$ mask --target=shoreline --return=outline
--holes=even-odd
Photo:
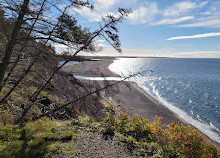
[[[150,94],[137,84],[132,82],[128,83],[131,84],[132,84],[132,88],[136,89],[138,91],[143,94],[146,98],[151,101],[156,105],[159,105],[154,109],[158,111],[156,113],[154,110],[153,114],[154,113],[158,116],[162,117],[163,118],[162,123],[164,123],[166,125],[170,124],[172,122],[177,122],[182,123],[186,126],[191,126],[189,127],[195,129],[204,137],[204,141],[208,143],[216,146],[219,152],[220,150],[220,143],[219,143],[212,139],[204,133],[198,129],[198,128],[186,121],[182,118],[181,118],[174,112],[155,98],[150,95]],[[148,114],[150,113],[145,113],[143,110],[140,114],[151,121],[153,121],[155,120],[153,116],[152,118],[152,114],[149,116]],[[137,110],[133,109],[134,110],[133,112],[134,114],[138,112]],[[145,110],[147,111],[153,109],[149,108]],[[145,108],[147,108],[146,106]]]
[[[115,86],[110,88],[108,95],[117,106],[121,109],[128,112],[130,115],[139,114],[151,121],[155,121],[155,115],[163,118],[162,123],[167,125],[173,122],[179,122],[198,130],[199,133],[204,136],[204,141],[210,144],[215,145],[220,152],[220,143],[213,140],[203,133],[197,128],[178,116],[178,115],[166,106],[159,102],[160,101],[153,97],[145,90],[136,83],[132,82],[125,81],[120,83]],[[119,75],[113,72],[108,68],[111,63],[112,65],[114,58],[112,59],[103,59],[99,61],[87,62],[84,63],[78,67],[74,67],[74,69],[70,67],[64,70],[76,75],[91,77],[120,77]],[[104,81],[94,81],[102,84]],[[115,81],[110,81],[113,82]]]

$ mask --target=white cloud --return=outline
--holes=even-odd
[[[202,8],[203,7],[209,3],[208,1],[204,1],[200,3],[199,2],[198,7]]]
[[[113,6],[121,0],[95,0],[94,3],[95,9],[100,10],[98,11],[103,10],[107,10]]]
[[[122,53],[118,53],[114,48],[104,48],[103,50],[99,52],[95,52],[94,54],[83,53],[82,55],[86,55],[109,56],[131,56],[152,57],[174,57],[171,52],[174,52],[174,50],[170,48],[165,48],[156,50],[152,49],[133,49],[123,48],[122,51],[123,51]]]
[[[95,10],[91,11],[91,10],[87,8],[83,8],[80,10],[76,10],[82,17],[86,18],[90,22],[100,22],[105,15],[110,14],[116,15],[117,14],[115,9],[119,6],[127,8],[131,6],[133,11],[128,18],[129,23],[136,25],[142,24],[159,25],[168,25],[176,24],[190,20],[194,20],[190,23],[186,23],[182,25],[178,25],[177,27],[213,27],[220,28],[219,21],[220,21],[219,16],[220,18],[218,3],[216,4],[205,1],[198,0],[194,1],[187,0],[174,3],[168,7],[163,10],[158,8],[158,4],[155,2],[143,2],[136,0],[128,0],[124,4],[122,0],[91,0],[94,5]],[[159,21],[155,21],[160,15],[161,17]],[[204,6],[209,6],[207,7],[204,10]]]
[[[179,25],[176,27],[188,27],[186,28],[195,27],[203,27],[216,28],[220,28],[220,2],[214,2],[212,3],[211,3],[204,9],[200,13],[198,12],[197,16],[193,22],[188,24]],[[201,6],[201,7],[207,4],[209,2],[203,2],[197,7]]]
[[[104,40],[98,39],[100,40],[96,40],[96,42],[97,46],[102,47],[107,47],[106,42]]]
[[[174,37],[166,39],[167,40],[171,40],[184,39],[188,39],[199,38],[212,37],[216,36],[220,36],[220,32],[215,32],[217,33],[208,33],[195,35],[189,36],[184,36]]]
[[[163,19],[155,23],[152,23],[152,25],[164,25],[171,24],[175,24],[185,21],[194,19],[194,17],[192,16],[188,16],[184,17],[170,19]]]
[[[53,45],[55,49],[55,50],[58,54],[62,53],[62,52],[67,50],[68,47],[62,44],[55,44]]]
[[[166,9],[163,13],[163,15],[167,17],[168,16],[178,16],[191,10],[195,8],[196,8],[196,4],[192,2],[188,1],[184,1],[182,2],[178,2],[171,6]]]
[[[220,28],[220,2],[216,3],[209,4],[211,5],[207,8],[208,9],[200,13],[200,17],[196,19],[196,21],[192,23],[188,24],[180,25],[177,26],[180,27],[205,27],[216,28]]]
[[[196,3],[188,1],[181,1],[183,2],[178,2],[176,3],[164,10],[163,15],[163,16],[168,17],[174,17],[181,16],[181,15],[189,12],[193,10],[194,9],[198,8],[202,8],[209,3],[207,2],[209,1],[204,1],[200,3]]]
[[[199,13],[202,15],[207,15],[205,16],[209,15],[212,15],[212,12],[210,11],[207,11]]]
[[[116,4],[120,2],[120,0],[93,0],[94,10],[92,10],[88,8],[84,7],[80,9],[74,8],[72,8],[73,11],[79,14],[85,18],[88,19],[89,22],[100,22],[104,16],[111,14],[112,15],[117,15],[117,13],[116,12],[112,12],[110,11],[111,7],[116,6]]]
[[[220,58],[220,51],[194,51],[190,52],[179,52],[175,53],[175,57],[184,58],[190,58],[188,57],[193,58]]]
[[[130,22],[130,23],[135,24],[143,24],[148,22],[152,20],[154,16],[158,13],[158,10],[157,3],[148,3],[144,6],[140,6],[138,9],[134,10],[133,11],[129,16],[128,19]]]
[[[186,28],[193,27],[207,27],[220,28],[220,19],[215,19],[211,20],[205,20],[193,23],[181,25],[176,26],[178,27],[188,27]]]
[[[81,9],[75,9],[75,12],[79,13],[80,15],[87,19],[88,19],[89,22],[99,22],[103,19],[101,18],[107,16],[105,15],[110,15],[110,14],[115,16],[119,13],[116,13],[108,11],[104,12],[105,11],[101,12],[103,11],[92,10],[88,8],[83,8]]]
[[[153,49],[133,49],[123,48],[123,53],[119,53],[112,48],[105,48],[101,51],[93,54],[84,53],[80,55],[88,55],[95,56],[93,55],[102,56],[123,56],[148,57],[169,57],[186,58],[220,58],[220,51],[199,51],[179,52],[172,48]]]
[[[84,8],[82,9],[77,9],[76,12],[80,14],[82,16],[89,20],[91,22],[96,22],[101,21],[102,14],[99,14],[99,13],[88,8]]]

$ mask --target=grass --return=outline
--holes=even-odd
[[[165,157],[176,158],[180,157],[207,158],[217,158],[219,154],[214,146],[210,145],[204,143],[203,138],[197,131],[180,123],[173,123],[167,126],[162,124],[159,117],[156,117],[156,121],[151,122],[139,115],[137,115],[130,117],[127,112],[118,112],[112,105],[106,106],[107,113],[102,122],[97,122],[85,115],[80,115],[76,118],[68,121],[64,121],[52,120],[46,117],[34,122],[30,120],[22,129],[15,125],[0,125],[0,157],[8,158],[19,157],[58,157],[61,155],[80,152],[74,149],[74,141],[70,141],[73,139],[77,139],[77,136],[80,130],[85,130],[90,132],[102,134],[104,139],[110,141],[114,137],[122,142],[132,154],[141,157]]]
[[[0,126],[0,157],[8,158],[15,157],[29,158],[30,157],[48,157],[59,152],[59,146],[63,143],[70,141],[77,134],[78,130],[72,125],[70,121],[65,121],[49,120],[48,118],[44,118],[34,122],[28,122],[24,128],[20,128],[17,126],[12,125]]]

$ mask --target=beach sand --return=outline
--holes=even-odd
[[[155,121],[155,115],[163,118],[162,122],[165,124],[169,124],[172,122],[180,122],[186,125],[190,125],[193,129],[194,127],[182,119],[176,114],[147,93],[145,90],[140,87],[135,83],[131,82],[121,82],[116,85],[108,89],[108,94],[111,99],[111,102],[115,104],[119,109],[126,111],[131,115],[135,114],[139,114],[151,121]],[[113,61],[115,59],[103,59],[100,61],[91,61],[85,62],[79,66],[75,67],[65,67],[64,70],[71,73],[75,75],[95,77],[120,77],[119,75],[109,70],[108,67]],[[201,132],[200,133],[204,135],[206,142],[216,145],[220,152],[220,144],[212,140]],[[93,81],[102,85],[104,81]],[[117,81],[109,81],[109,85]]]

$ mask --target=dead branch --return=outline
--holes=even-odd
[[[125,81],[126,80],[139,74],[141,73],[138,73],[127,77],[126,77],[122,80],[116,82],[112,84],[110,84],[106,86],[100,88],[90,92],[84,95],[83,96],[73,100],[57,108],[50,111],[35,118],[33,119],[36,120],[37,120],[45,116],[49,116],[48,115],[56,112],[62,109],[67,106],[68,106],[73,103],[77,102],[86,98],[87,97],[100,91],[106,90],[108,88],[118,84]]]

